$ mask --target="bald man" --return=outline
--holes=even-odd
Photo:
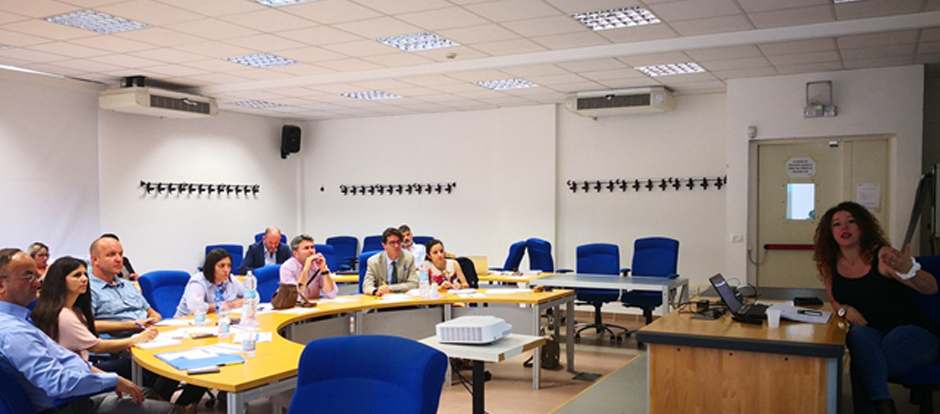
[[[142,330],[163,319],[161,315],[153,309],[131,281],[118,278],[123,268],[123,248],[119,240],[109,237],[102,237],[95,240],[90,247],[91,267],[92,274],[89,278],[92,294],[92,311],[95,318],[95,328],[100,333],[107,333],[119,337],[125,337]]]
[[[40,282],[35,263],[27,254],[17,249],[0,249],[0,327],[0,364],[21,385],[35,412],[80,413],[141,413],[154,414],[174,412],[175,406],[163,401],[145,400],[141,389],[129,381],[113,373],[106,373],[91,366],[77,354],[62,347],[29,322],[30,312],[25,306],[36,297]],[[93,396],[75,399],[64,405],[54,406],[54,400],[80,397],[84,395]],[[125,395],[131,398],[120,398]]]
[[[276,227],[272,226],[267,228],[261,241],[255,243],[250,246],[247,251],[243,261],[236,274],[246,274],[248,270],[253,270],[261,267],[283,263],[292,257],[292,253],[290,248],[286,244],[281,242],[281,231]]]

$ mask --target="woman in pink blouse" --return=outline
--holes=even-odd
[[[40,297],[31,316],[36,326],[65,348],[77,353],[87,360],[89,353],[102,354],[125,351],[135,344],[152,340],[158,333],[156,329],[150,327],[134,337],[122,339],[102,339],[98,337],[94,325],[94,320],[91,309],[91,295],[85,262],[72,257],[64,257],[55,261],[49,268],[43,281]],[[130,374],[130,359],[108,360],[96,365],[100,369],[117,373],[122,376]]]
[[[437,239],[433,239],[426,244],[426,261],[422,266],[428,269],[430,281],[434,283],[441,289],[458,289],[470,287],[463,273],[461,267],[457,264],[455,260],[446,259],[445,254],[444,247],[441,241]]]

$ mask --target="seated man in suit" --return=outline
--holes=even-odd
[[[238,270],[237,274],[244,275],[249,270],[253,270],[261,267],[283,263],[292,257],[290,248],[285,244],[281,242],[281,231],[276,227],[272,226],[267,228],[261,241],[255,243],[250,246],[247,251],[241,266]]]
[[[112,373],[106,373],[90,365],[80,355],[62,347],[28,321],[30,312],[25,306],[35,298],[40,285],[39,275],[34,262],[26,253],[14,248],[0,249],[0,327],[0,362],[22,387],[34,410],[38,413],[52,412],[69,413],[173,413],[176,407],[165,401],[145,400],[142,390],[130,381]],[[84,395],[91,396],[76,399],[62,406],[54,407],[54,400],[80,397]],[[115,393],[105,392],[113,388]],[[122,398],[125,394],[131,398]]]
[[[401,246],[402,236],[401,232],[395,228],[387,228],[382,235],[382,245],[385,253],[378,253],[368,259],[367,269],[362,286],[363,293],[379,296],[392,292],[404,292],[418,287],[419,278],[413,255],[407,251],[403,251]]]
[[[95,327],[98,333],[106,333],[116,337],[128,337],[162,320],[162,316],[154,309],[149,304],[132,282],[119,278],[123,267],[123,247],[117,239],[107,236],[102,236],[94,241],[90,248],[91,265],[89,279],[89,284],[92,295],[92,310],[95,320]]]

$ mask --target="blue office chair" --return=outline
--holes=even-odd
[[[191,277],[186,271],[163,270],[149,272],[139,277],[138,282],[142,294],[149,304],[165,319],[173,318],[185,290],[187,284]]]
[[[369,258],[374,255],[382,252],[385,250],[373,250],[371,251],[365,251],[360,254],[358,260],[360,265],[358,270],[359,276],[359,293],[362,295],[363,291],[362,284],[363,286],[364,277],[367,271],[367,263]]]
[[[383,237],[380,235],[373,235],[371,236],[366,236],[363,240],[362,252],[372,251],[377,250],[382,250],[384,249],[381,242]]]
[[[455,259],[461,268],[461,270],[465,277],[470,287],[475,289],[479,287],[479,282],[478,275],[476,270],[475,265],[472,260],[466,257],[458,257]]]
[[[432,414],[437,413],[448,359],[444,353],[413,340],[398,337],[377,335],[356,335],[317,339],[307,344],[301,356],[298,369],[296,389],[287,414],[308,413],[314,411],[319,414],[372,413]],[[324,399],[324,390],[331,394]]]
[[[933,413],[933,391],[940,389],[940,360],[936,360],[933,364],[920,368],[898,378],[890,378],[889,382],[900,384],[910,390],[910,404],[918,405],[920,414],[928,414]],[[911,288],[910,292],[912,297],[924,310],[928,314],[935,325],[940,327],[940,295],[922,295]],[[936,278],[940,279],[940,255],[919,256],[917,260],[922,266],[923,270],[930,273]]]
[[[255,242],[260,242],[264,236],[265,232],[257,233],[254,237]],[[281,233],[280,238],[280,242],[286,244],[287,244],[287,238],[285,234]]]
[[[605,332],[609,333],[612,341],[621,342],[625,336],[630,334],[628,329],[621,326],[603,323],[601,309],[603,304],[617,301],[621,295],[621,290],[601,289],[575,289],[578,304],[591,304],[594,308],[594,322],[590,324],[584,323],[576,325],[575,340],[580,340],[581,331],[594,328],[598,336]],[[584,274],[610,275],[610,277],[620,277],[621,270],[620,265],[619,247],[613,244],[597,243],[583,245],[576,247],[577,273]],[[612,329],[621,329],[623,332],[617,333]]]
[[[554,263],[552,257],[552,250],[550,242],[542,239],[535,238],[531,238],[526,241],[527,250],[529,257],[529,270],[538,270],[544,272],[554,272]]]
[[[332,271],[338,271],[338,263],[333,246],[326,244],[315,244],[314,246],[317,253],[323,254],[327,267]]]
[[[36,413],[26,392],[15,378],[20,375],[12,373],[11,369],[4,364],[0,363],[0,414],[32,414]],[[53,402],[54,407],[60,407],[75,400],[89,397],[96,394],[90,394],[62,399],[58,399]],[[112,392],[113,388],[101,391],[104,392]]]
[[[634,252],[632,266],[628,271],[634,276],[645,276],[669,278],[678,278],[677,268],[679,241],[670,238],[658,237],[636,239],[634,246]],[[652,291],[632,290],[621,295],[621,301],[625,307],[637,307],[642,309],[647,324],[652,323],[652,310],[662,305],[662,291]]]
[[[257,290],[260,303],[269,303],[279,286],[280,278],[279,273],[281,266],[280,264],[276,264],[255,269],[253,273],[257,280]]]
[[[356,270],[357,256],[359,253],[359,244],[358,239],[352,236],[335,236],[326,239],[326,244],[333,246],[339,267],[337,270],[341,271]]]
[[[432,236],[413,236],[413,243],[416,244],[424,246],[425,245],[429,242],[435,238]]]
[[[511,244],[507,258],[502,268],[495,267],[491,267],[490,270],[505,271],[516,271],[518,270],[526,250],[526,241],[519,241]]]
[[[233,272],[240,268],[244,258],[244,250],[243,246],[239,245],[229,244],[219,244],[215,245],[207,245],[205,249],[206,256],[212,250],[219,248],[226,250],[231,256],[232,262],[232,266]],[[201,266],[199,270],[202,270]]]

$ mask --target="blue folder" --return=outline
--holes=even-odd
[[[215,357],[196,359],[190,359],[182,357],[171,359],[167,359],[164,354],[156,354],[155,356],[179,370],[186,370],[198,368],[202,368],[216,366],[221,366],[244,363],[245,359],[240,355],[221,354]]]

